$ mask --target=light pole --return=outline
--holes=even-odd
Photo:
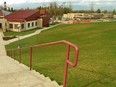
[[[3,28],[3,33],[5,30],[5,17],[4,19],[5,15],[5,11],[4,11],[6,4],[6,2],[4,2],[3,11],[2,9],[3,17],[3,24],[2,22]]]
[[[20,24],[18,24],[17,28],[18,26],[18,48],[20,48]]]

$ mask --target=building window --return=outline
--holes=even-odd
[[[9,24],[9,28],[13,28],[13,24]]]
[[[37,26],[37,22],[35,22],[35,26]]]
[[[28,28],[30,28],[30,23],[28,23]]]
[[[32,28],[34,26],[34,22],[32,22]]]
[[[14,28],[17,29],[18,29],[18,24],[14,24]]]
[[[24,24],[21,24],[21,29],[24,29]]]

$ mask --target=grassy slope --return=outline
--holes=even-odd
[[[69,68],[68,84],[69,82],[68,87],[116,87],[116,40],[116,22],[107,23],[93,23],[81,24],[65,25],[61,25],[46,31],[45,31],[38,35],[22,40],[21,43],[22,46],[26,46],[31,45],[43,43],[60,40],[64,39],[78,45],[80,50],[79,58],[79,62],[77,67],[73,69],[74,68]],[[34,63],[33,68],[47,76],[49,76],[53,79],[57,80],[60,83],[62,83],[62,78],[64,65],[65,53],[64,55],[65,50],[64,46],[59,45],[57,48],[57,46],[49,47],[43,47],[34,49],[34,57],[33,61]],[[24,63],[28,64],[28,53],[25,49],[23,56],[22,55]],[[7,48],[16,48],[17,46],[17,42],[14,43],[7,46],[5,47]],[[71,54],[71,58],[73,59],[73,57]]]
[[[21,33],[11,31],[5,32],[4,33],[5,36],[18,36],[19,33],[20,35],[21,36],[33,33],[37,30],[38,30],[38,28],[34,28],[34,29],[24,31],[20,32]]]

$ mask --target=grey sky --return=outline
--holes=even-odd
[[[91,2],[95,2],[97,4],[103,4],[104,3],[108,5],[112,4],[116,4],[116,0],[4,0],[0,0],[0,4],[3,4],[4,2],[5,1],[9,4],[16,4],[28,2],[50,2],[54,1],[61,2],[75,2],[75,4],[87,4]]]
[[[27,7],[34,8],[40,5],[42,5],[42,3],[50,4],[49,3],[50,2],[55,2],[53,1],[58,2],[59,6],[60,5],[64,2],[68,2],[66,3],[72,2],[72,7],[75,9],[85,9],[83,10],[88,9],[89,9],[89,4],[92,2],[94,2],[95,6],[96,9],[100,8],[101,9],[110,9],[108,10],[116,9],[116,0],[0,0],[0,5],[3,5],[4,1],[6,1],[8,6],[16,8],[26,8]],[[47,1],[48,3],[46,3]]]

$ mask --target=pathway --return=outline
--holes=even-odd
[[[1,30],[0,32],[0,57],[2,55],[6,55],[6,53],[4,45],[3,38],[2,40],[3,34]]]
[[[48,78],[50,77],[45,77],[39,73],[33,70],[31,72],[28,67],[22,64],[20,64],[16,61],[15,61],[11,58],[6,55],[5,48],[4,46],[2,37],[3,33],[1,31],[0,34],[0,87],[62,87],[60,86],[55,82],[57,81],[52,81]]]
[[[20,39],[22,39],[36,35],[40,33],[45,30],[52,28],[59,25],[59,24],[49,27],[45,27],[47,28],[40,29],[33,33],[27,35],[21,36],[20,35]],[[18,38],[14,38],[16,39],[7,40],[9,41],[4,41],[4,44],[7,45],[18,40]]]

